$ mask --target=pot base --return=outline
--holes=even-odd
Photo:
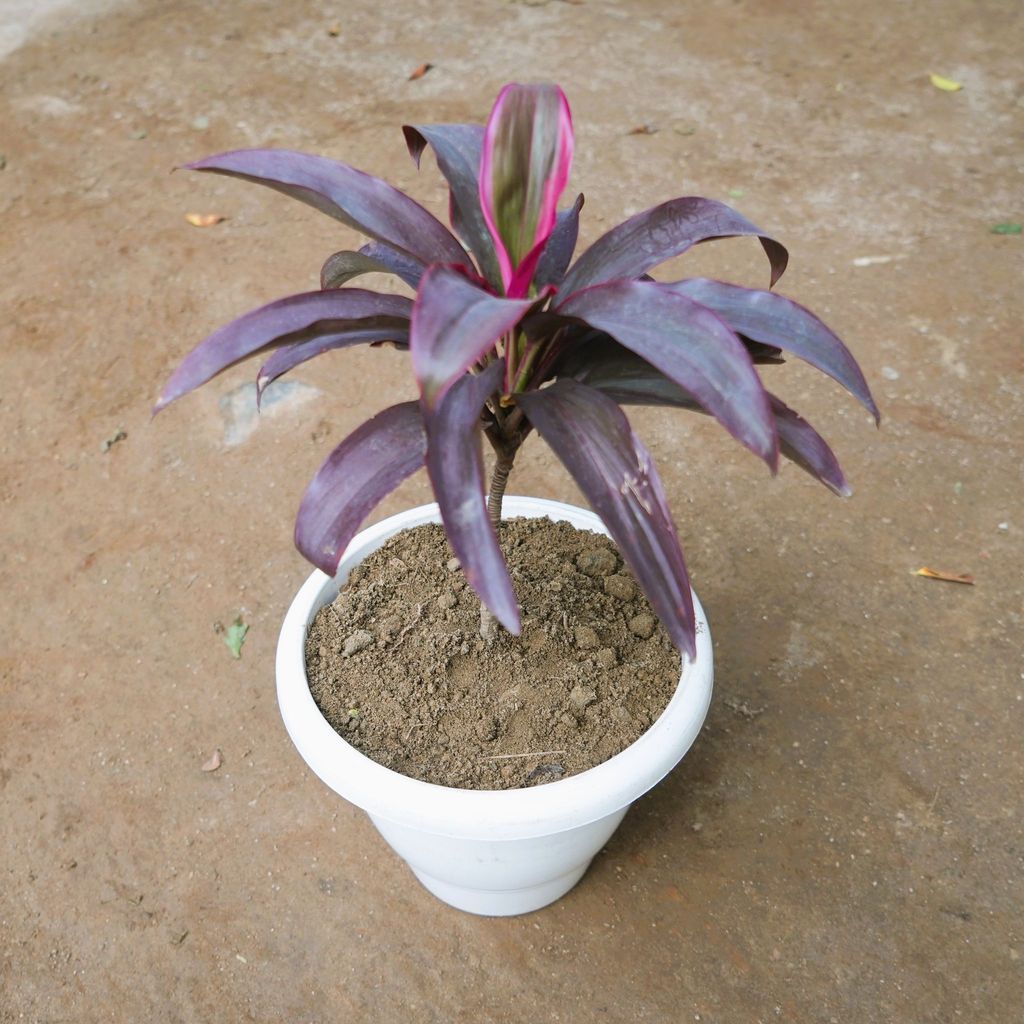
[[[426,889],[443,901],[456,909],[483,916],[502,917],[519,915],[538,910],[554,902],[570,890],[583,876],[590,864],[589,860],[565,874],[532,887],[513,890],[496,891],[475,889],[456,885],[431,876],[414,868],[413,872]]]

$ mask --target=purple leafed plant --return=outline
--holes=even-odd
[[[219,329],[189,354],[159,396],[157,411],[251,354],[269,354],[258,374],[258,395],[271,381],[320,353],[357,344],[391,343],[409,351],[420,398],[384,409],[341,442],[318,471],[300,505],[294,537],[301,553],[330,575],[370,510],[413,472],[426,465],[448,538],[475,592],[507,630],[520,632],[520,613],[496,534],[506,482],[518,450],[533,429],[553,448],[605,524],[678,649],[693,656],[695,625],[687,570],[657,470],[621,408],[629,403],[672,406],[708,413],[776,471],[780,451],[841,496],[851,493],[832,450],[808,423],[763,387],[754,364],[779,363],[786,350],[835,378],[878,419],[877,409],[858,365],[842,342],[810,311],[778,294],[700,278],[661,284],[647,275],[651,269],[702,241],[740,235],[757,236],[771,264],[771,286],[782,276],[789,255],[782,245],[725,204],[700,197],[677,198],[635,215],[602,236],[573,262],[583,196],[561,212],[556,206],[569,178],[574,138],[567,98],[556,85],[510,85],[502,89],[486,125],[405,126],[405,140],[416,164],[429,145],[449,186],[451,231],[416,202],[384,181],[327,158],[277,150],[237,150],[190,164],[190,168],[256,181],[312,205],[373,239],[359,250],[334,253],[321,270],[321,289],[274,301]],[[394,274],[415,291],[415,300],[347,286],[368,271]],[[480,435],[485,436],[496,454],[488,496]]]

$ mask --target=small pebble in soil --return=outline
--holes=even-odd
[[[647,639],[652,636],[655,628],[656,622],[653,616],[647,613],[640,613],[629,620],[629,628],[633,634],[643,639]]]
[[[544,782],[551,781],[564,775],[565,771],[564,767],[559,764],[543,764],[534,769],[525,780],[525,786],[532,786]]]
[[[571,703],[580,711],[581,711],[598,700],[595,690],[576,685],[571,692],[569,698]]]
[[[580,572],[592,577],[605,576],[613,572],[617,567],[617,560],[614,553],[605,548],[590,548],[580,553],[576,559],[576,565]]]
[[[618,574],[614,574],[606,577],[604,581],[604,590],[611,596],[623,602],[630,602],[634,597],[636,592],[636,588],[632,581],[623,575]]]
[[[582,650],[589,650],[597,648],[600,644],[600,640],[597,633],[592,627],[583,625],[584,626],[577,626],[574,632],[574,638],[577,647]]]
[[[373,643],[373,636],[367,630],[357,630],[346,638],[343,648],[343,656],[347,658],[365,649]]]

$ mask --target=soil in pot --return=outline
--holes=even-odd
[[[480,601],[468,586],[440,525],[428,525],[401,532],[356,567],[335,602],[320,609],[309,631],[305,650],[310,688],[318,707],[339,734],[368,757],[402,774],[441,785],[473,789],[504,789],[536,785],[564,778],[598,765],[633,743],[663,711],[679,682],[680,658],[608,538],[544,519],[514,519],[501,524],[499,535],[522,611],[523,635],[514,637],[492,621],[481,623]]]

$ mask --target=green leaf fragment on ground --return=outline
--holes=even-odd
[[[225,631],[223,639],[235,659],[240,659],[241,655],[241,651],[249,626],[243,622],[240,616]]]
[[[1022,235],[1022,224],[1015,222],[1004,222],[992,226],[991,233],[1002,235]]]

